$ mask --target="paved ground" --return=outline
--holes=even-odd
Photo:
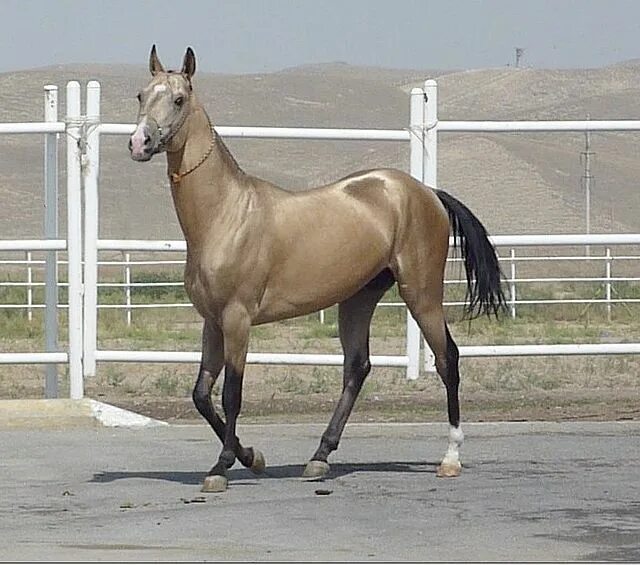
[[[219,450],[205,426],[175,426],[137,430],[92,428],[50,431],[0,430],[0,560],[360,560],[640,560],[640,421],[612,423],[524,423],[467,425],[463,476],[456,480],[435,478],[435,464],[444,451],[446,428],[440,425],[353,425],[347,428],[341,447],[333,459],[333,477],[319,484],[299,481],[305,459],[315,450],[322,425],[260,425],[242,427],[240,437],[264,451],[269,467],[267,477],[257,479],[240,467],[231,471],[232,484],[226,493],[201,495],[198,484]]]

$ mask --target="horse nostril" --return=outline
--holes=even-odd
[[[149,146],[151,142],[151,137],[147,134],[144,139],[144,146]]]

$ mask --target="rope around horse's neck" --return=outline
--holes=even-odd
[[[178,172],[173,172],[169,174],[170,179],[173,184],[179,185],[183,178],[187,176],[193,172],[201,166],[207,159],[211,154],[215,146],[216,142],[216,137],[213,131],[210,120],[208,116],[205,111],[205,113],[211,134],[211,141],[208,149],[198,162],[193,166],[182,173]]]

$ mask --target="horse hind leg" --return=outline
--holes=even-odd
[[[459,392],[459,352],[446,324],[442,303],[442,282],[434,280],[432,285],[418,295],[410,291],[406,285],[400,285],[400,291],[411,313],[416,320],[428,344],[435,356],[436,369],[444,384],[446,389],[449,426],[449,439],[448,448],[444,457],[437,469],[437,477],[455,477],[460,475],[462,467],[460,462],[459,451],[464,439],[460,423]]]
[[[369,357],[369,328],[376,304],[388,289],[393,285],[394,281],[390,272],[384,271],[349,299],[339,304],[339,329],[341,344],[344,352],[343,385],[342,393],[331,419],[322,437],[318,448],[304,470],[303,478],[307,480],[316,480],[324,477],[329,473],[330,467],[327,461],[329,454],[337,449],[343,431],[362,386],[371,369]]]
[[[459,396],[459,353],[458,348],[445,323],[445,330],[447,343],[446,350],[446,361],[444,367],[437,368],[446,388],[447,396],[449,423],[449,442],[447,451],[437,470],[437,477],[458,477],[462,468],[459,456],[459,450],[464,440],[464,435],[461,428],[460,421]]]

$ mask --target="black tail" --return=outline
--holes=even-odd
[[[457,249],[459,243],[465,266],[467,283],[465,315],[474,318],[484,314],[497,316],[500,310],[505,308],[505,297],[501,286],[502,274],[496,252],[488,238],[487,231],[477,217],[463,204],[445,191],[435,190],[436,194],[444,205],[448,213],[454,238],[454,245]]]

